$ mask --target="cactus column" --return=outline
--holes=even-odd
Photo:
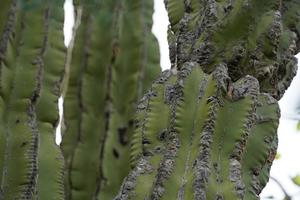
[[[133,118],[136,102],[150,85],[152,80],[160,73],[158,44],[151,32],[152,24],[153,2],[146,0],[123,1],[117,0],[105,0],[92,2],[76,1],[75,5],[77,17],[81,15],[80,24],[76,32],[75,43],[72,54],[67,89],[64,98],[64,121],[65,127],[63,133],[62,148],[66,162],[66,172],[65,185],[67,193],[67,199],[111,199],[116,195],[124,177],[128,174],[130,167],[130,156],[129,151],[132,132]]]
[[[295,0],[279,1],[268,0],[264,1],[251,0],[247,1],[185,0],[165,0],[171,25],[169,31],[170,57],[172,64],[172,69],[163,73],[140,102],[136,115],[134,136],[132,141],[131,160],[134,168],[125,179],[116,200],[135,199],[175,199],[179,200],[244,199],[249,200],[256,199],[268,180],[270,167],[275,156],[277,147],[277,130],[279,115],[278,100],[289,85],[297,68],[295,54],[300,50],[300,2]],[[160,116],[161,120],[158,124],[155,116]]]
[[[205,72],[209,73],[213,71],[216,65],[221,62],[226,63],[230,77],[235,81],[248,74],[257,78],[260,83],[261,91],[269,93],[278,100],[288,86],[296,72],[297,66],[297,61],[294,56],[299,50],[299,37],[300,33],[299,18],[299,1],[295,0],[279,1],[268,0],[264,1],[258,1],[254,0],[248,1],[239,0],[235,1],[218,1],[214,0],[204,1],[193,0],[186,2],[179,0],[167,0],[166,5],[169,15],[171,26],[169,33],[169,41],[171,48],[171,59],[173,65],[180,69],[183,63],[189,61],[197,62]]]
[[[58,121],[57,102],[60,95],[60,85],[64,70],[64,62],[65,52],[62,29],[63,23],[63,15],[62,2],[58,1],[5,1],[2,14],[6,14],[1,19],[1,84],[1,153],[0,163],[1,175],[1,188],[0,199],[64,199],[63,180],[63,159],[59,148],[55,143],[55,131]]]

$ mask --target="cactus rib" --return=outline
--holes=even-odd
[[[171,101],[163,102],[170,110],[169,114],[170,122],[160,147],[162,155],[153,151],[146,151],[140,155],[135,167],[125,179],[116,200],[131,199],[200,199],[205,197],[209,199],[221,198],[238,199],[254,199],[252,194],[257,195],[260,191],[261,186],[265,184],[264,179],[265,173],[269,168],[271,161],[269,157],[277,147],[276,136],[276,129],[279,116],[277,104],[269,95],[270,109],[264,105],[264,94],[260,94],[258,81],[253,77],[249,76],[232,83],[227,73],[226,65],[220,63],[212,74],[205,74],[196,63],[184,63],[184,67],[177,73],[177,80],[172,87]],[[136,147],[146,145],[152,147],[159,143],[159,139],[155,138],[158,131],[154,131],[148,140],[137,139],[134,144]],[[250,189],[249,182],[250,174],[258,167],[265,170],[260,174],[256,174],[257,187],[253,190],[247,191],[244,186],[247,185]],[[252,155],[252,162],[243,159],[245,155],[254,150],[268,153],[261,159]],[[154,122],[147,120],[153,110],[148,108],[143,115],[140,115],[139,121],[145,120],[148,127],[154,127]],[[263,119],[267,119],[268,132],[254,128]],[[141,128],[137,126],[135,138],[141,137],[145,134]],[[270,142],[264,143],[262,137],[267,133],[270,137]],[[260,140],[259,147],[254,148],[253,141]],[[259,106],[268,110],[268,113],[255,109]],[[159,90],[169,91],[167,85]],[[256,112],[262,117],[256,118]],[[148,182],[143,186],[141,181]],[[141,141],[141,145],[135,144]],[[264,151],[267,147],[268,151]]]
[[[66,162],[66,173],[65,184],[68,199],[87,199],[91,198],[110,199],[115,195],[123,179],[130,169],[130,146],[129,141],[132,135],[133,115],[137,100],[149,87],[152,81],[160,71],[158,64],[158,48],[154,36],[149,33],[152,23],[153,2],[145,1],[118,1],[114,0],[95,3],[78,1],[74,2],[76,9],[82,8],[82,16],[81,23],[78,27],[75,39],[75,43],[70,64],[69,77],[64,83],[67,83],[64,102],[65,114],[64,118],[65,128],[63,135],[62,148]]]
[[[6,199],[26,199],[41,198],[50,191],[54,199],[63,199],[62,170],[63,159],[57,160],[60,155],[59,150],[54,141],[55,126],[58,119],[58,114],[55,108],[60,91],[59,81],[63,73],[64,51],[62,40],[53,42],[53,37],[57,38],[57,33],[62,37],[62,33],[56,23],[54,27],[52,21],[55,17],[61,17],[55,13],[55,16],[51,13],[56,10],[61,10],[61,6],[55,2],[30,2],[12,1],[14,12],[16,19],[12,21],[9,20],[11,33],[5,31],[2,33],[6,38],[9,33],[9,38],[1,67],[1,96],[3,100],[3,110],[1,122],[2,132],[5,136],[3,147],[5,147],[4,158],[2,161],[1,194],[1,198]],[[45,109],[41,109],[40,105],[48,101],[49,95],[52,91],[46,92],[47,88],[51,87],[50,77],[56,79],[55,86],[57,88],[54,92],[56,96],[51,103],[54,108],[51,115],[45,116]],[[49,169],[50,165],[47,165],[48,160],[41,159],[41,153],[48,144],[52,147],[46,151],[58,151],[53,160],[59,167],[54,167]],[[48,188],[43,185],[43,175],[53,173],[54,182],[48,180],[54,189]],[[49,61],[49,56],[52,52],[59,56],[57,59],[57,67],[58,71],[53,77],[54,66]],[[50,123],[50,126],[45,127],[43,122]],[[49,48],[50,45],[59,49]],[[43,137],[50,133],[48,137]]]

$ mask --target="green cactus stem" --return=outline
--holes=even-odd
[[[1,175],[1,190],[0,198],[9,200],[16,199],[64,199],[63,180],[63,159],[59,148],[55,143],[55,131],[59,116],[57,110],[57,102],[60,95],[60,85],[64,69],[65,49],[63,43],[63,35],[62,31],[63,21],[63,15],[62,2],[56,1],[6,1],[8,6],[9,12],[1,11],[1,14],[7,13],[7,17],[0,18],[2,20],[6,19],[6,25],[1,20],[1,84],[1,159],[0,163]]]
[[[132,146],[133,162],[138,164],[125,179],[118,195],[115,199],[119,200],[128,199],[244,199],[256,199],[262,187],[267,183],[260,179],[269,169],[272,162],[271,156],[275,154],[277,146],[276,130],[279,117],[279,108],[276,101],[269,94],[260,93],[258,81],[254,77],[249,76],[232,83],[227,73],[226,65],[219,64],[214,72],[210,75],[203,72],[196,63],[185,63],[179,73],[174,70],[165,72],[155,83],[139,104],[137,114],[136,129]],[[164,112],[165,117],[160,124],[154,121],[151,116],[161,115],[161,111],[164,106],[168,111]],[[253,186],[252,181],[258,183]]]
[[[156,108],[147,107],[141,112],[138,108],[132,147],[133,161],[134,168],[125,179],[116,200],[133,199],[176,199],[180,200],[229,199],[259,199],[259,194],[268,180],[270,167],[275,156],[277,145],[277,139],[276,130],[278,125],[279,111],[277,101],[289,85],[297,69],[297,63],[294,55],[300,50],[300,17],[299,12],[300,2],[295,0],[279,1],[268,0],[264,1],[253,0],[247,1],[239,0],[235,1],[197,0],[184,1],[180,0],[165,0],[170,22],[168,34],[172,71],[163,73],[161,79],[167,79],[166,74],[170,73],[177,77],[176,83],[169,85],[165,85],[158,91],[151,89],[145,97],[141,104],[148,102],[148,106],[154,99],[151,92],[155,91],[155,99],[164,99],[164,105],[158,104]],[[154,122],[150,123],[146,120],[151,116],[159,115],[159,109],[168,106],[169,110],[164,112],[170,116],[164,118],[169,120],[168,125],[159,126],[160,130],[152,129],[152,135],[145,135],[145,127],[156,127]],[[159,147],[160,151],[148,150],[146,146]],[[163,140],[156,136],[164,133]]]
[[[151,33],[152,23],[153,1],[129,1],[109,0],[91,3],[78,1],[74,3],[77,14],[82,11],[80,25],[77,29],[70,67],[68,84],[64,98],[64,122],[63,139],[61,145],[66,162],[66,171],[65,186],[67,193],[67,199],[111,199],[116,195],[124,177],[128,174],[130,167],[130,144],[134,113],[137,101],[151,84],[160,71],[159,62],[159,52],[156,40]]]
[[[113,1],[104,7],[98,12],[92,11],[88,4],[76,5],[77,15],[81,12],[81,21],[76,33],[75,44],[72,55],[72,59],[70,66],[68,85],[66,93],[64,97],[64,121],[66,129],[63,135],[62,148],[66,162],[66,169],[65,186],[67,194],[67,199],[92,199],[95,195],[98,187],[97,183],[101,176],[100,171],[100,153],[106,125],[105,111],[109,75],[108,77],[112,56],[112,52],[111,48],[113,40],[113,23],[115,16],[113,13],[115,5]],[[101,34],[101,38],[97,37]]]
[[[289,85],[296,72],[297,66],[297,61],[294,56],[299,50],[299,39],[300,35],[299,14],[300,3],[296,0],[277,1],[269,0],[262,1],[256,0],[245,1],[241,0],[234,1],[198,0],[182,1],[184,0],[165,0],[171,24],[169,33],[170,55],[172,66],[180,69],[185,62],[190,61],[197,62],[206,73],[212,72],[217,64],[221,62],[226,63],[230,77],[235,81],[247,75],[251,75],[257,78],[260,83],[261,91],[271,94],[274,98],[279,99]]]

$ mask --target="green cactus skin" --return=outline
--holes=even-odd
[[[153,155],[149,161],[153,164],[153,168],[157,169],[159,166],[159,162],[162,157],[162,153],[164,149],[163,143],[167,128],[170,121],[170,117],[169,107],[168,103],[166,103],[164,98],[165,94],[163,88],[170,86],[174,84],[176,80],[176,76],[171,73],[167,72],[165,78],[156,80],[147,94],[139,103],[137,108],[137,112],[135,122],[136,126],[134,135],[132,140],[131,151],[131,162],[133,166],[135,165],[141,155]],[[136,199],[142,199],[149,191],[155,178],[155,173],[148,174],[142,175],[137,179],[137,190]]]
[[[159,52],[156,40],[151,33],[152,23],[153,1],[105,1],[93,2],[94,4],[78,1],[74,4],[78,14],[80,9],[82,13],[80,25],[77,29],[70,67],[68,84],[64,99],[64,121],[63,140],[61,145],[66,162],[66,171],[65,186],[67,193],[67,199],[111,199],[116,195],[124,177],[128,174],[130,167],[130,144],[134,112],[137,101],[151,84],[160,71],[159,62]]]
[[[274,98],[279,99],[289,85],[296,72],[297,66],[296,58],[294,56],[300,50],[299,43],[300,28],[299,21],[299,13],[300,3],[296,0],[279,1],[269,0],[262,1],[256,0],[245,1],[241,0],[232,1],[226,0],[222,1],[210,0],[192,0],[188,1],[180,0],[165,0],[171,24],[169,33],[170,55],[172,66],[180,69],[184,63],[188,61],[197,62],[206,73],[212,72],[217,63],[224,62],[228,67],[229,74],[234,82],[248,74],[254,76],[259,80],[261,91],[271,94]]]
[[[118,192],[118,190],[124,178],[128,173],[130,169],[130,141],[132,136],[133,126],[133,118],[137,100],[141,98],[146,89],[148,89],[154,79],[160,73],[159,60],[159,52],[156,40],[151,33],[152,24],[153,2],[146,0],[125,0],[123,3],[123,17],[121,17],[119,43],[120,52],[117,56],[112,71],[111,99],[112,107],[110,116],[109,127],[103,151],[103,165],[102,169],[104,181],[102,182],[103,186],[100,189],[98,199],[112,199]]]
[[[7,47],[10,34],[12,30],[14,24],[15,18],[16,1],[14,0],[6,0],[1,2],[0,15],[0,32],[1,36],[0,45],[0,62],[2,63],[5,56],[5,54]]]
[[[97,187],[97,182],[101,175],[99,170],[100,168],[100,152],[105,131],[105,122],[106,124],[105,113],[106,99],[107,93],[108,71],[111,64],[112,54],[111,48],[113,37],[113,21],[116,15],[112,15],[115,3],[112,3],[103,8],[97,13],[91,12],[88,4],[81,6],[77,4],[77,15],[80,9],[82,9],[80,25],[77,30],[73,52],[67,90],[64,99],[64,121],[66,129],[63,135],[62,148],[66,162],[66,173],[65,182],[67,195],[67,199],[93,199],[96,193]],[[98,38],[101,34],[101,40]]]
[[[257,105],[256,112],[257,122],[253,125],[252,130],[252,134],[250,135],[243,154],[241,160],[242,166],[247,166],[243,168],[242,180],[244,181],[246,190],[246,200],[254,198],[250,198],[261,192],[261,188],[265,186],[268,181],[270,167],[273,159],[274,159],[276,151],[276,145],[273,144],[277,142],[277,137],[272,133],[276,132],[278,124],[277,117],[270,113],[275,113],[278,109],[276,102],[266,94],[261,94],[258,98],[259,104]],[[254,187],[250,185],[254,182],[255,183]],[[260,171],[260,173],[256,172]]]
[[[49,18],[48,25],[48,30],[47,47],[44,53],[44,61],[43,78],[40,82],[41,86],[39,93],[40,97],[36,105],[37,130],[40,130],[39,139],[39,143],[40,147],[38,153],[38,177],[37,190],[38,192],[37,199],[65,199],[64,185],[64,161],[62,153],[59,147],[55,143],[54,137],[59,118],[58,111],[58,99],[61,95],[61,86],[65,63],[66,51],[63,41],[64,37],[63,33],[64,17],[63,2],[56,3],[52,0],[49,6],[47,13]]]
[[[57,110],[57,102],[60,95],[60,85],[64,69],[65,49],[63,43],[63,35],[62,31],[63,23],[63,2],[55,1],[10,1],[11,5],[8,15],[7,23],[4,27],[1,39],[1,62],[1,157],[0,165],[1,173],[1,199],[64,199],[63,182],[63,159],[59,148],[55,143],[55,131],[59,116]]]
[[[162,73],[137,105],[137,101],[148,88],[160,71],[156,39],[150,32],[152,24],[153,1],[133,0],[74,1],[79,26],[75,33],[75,46],[69,50],[69,62],[65,65],[65,51],[62,32],[63,18],[62,1],[23,0],[2,0],[0,11],[0,79],[0,199],[97,199],[110,200],[116,195],[115,200],[132,199],[187,199],[240,199],[249,200],[256,199],[268,180],[269,170],[276,153],[279,110],[277,102],[295,74],[297,62],[294,56],[299,50],[300,27],[299,0],[274,1],[270,0],[231,1],[201,0],[165,0],[171,24],[169,29],[170,57],[173,69]],[[62,149],[64,157],[53,139],[58,121],[57,102],[62,92],[61,84],[66,66],[64,99],[65,110]],[[133,118],[135,107],[137,111]]]
[[[6,67],[9,63],[7,61],[10,59],[5,59],[5,55],[8,57],[13,57],[13,52],[8,52],[7,48],[9,43],[10,35],[14,27],[15,15],[13,11],[14,11],[16,6],[15,1],[11,1],[9,0],[7,1],[3,1],[3,7],[1,7],[1,12],[0,10],[1,15],[0,30],[1,37],[0,44],[0,67],[1,65],[0,72],[0,82],[3,82],[3,76],[2,76],[5,63],[4,63],[6,60]],[[6,144],[5,139],[6,138],[3,120],[4,120],[4,109],[5,103],[3,98],[1,98],[1,105],[0,103],[1,111],[1,120],[0,118],[1,123],[0,127],[1,131],[0,138],[0,172],[4,171],[4,164],[5,154],[2,152],[5,152],[5,148]],[[2,182],[3,173],[0,173],[0,179]],[[1,97],[3,97],[2,89],[0,90],[1,94]],[[3,84],[1,84],[1,88],[3,88]],[[1,191],[0,197],[2,197],[2,193]]]
[[[245,199],[257,199],[262,188],[266,183],[264,178],[270,167],[277,147],[276,129],[278,125],[279,111],[277,101],[268,94],[259,92],[259,83],[254,77],[249,76],[232,83],[227,73],[226,65],[220,63],[211,75],[204,73],[196,63],[185,63],[181,70],[175,76],[174,70],[165,72],[159,80],[165,80],[162,82],[156,81],[152,87],[139,104],[136,116],[136,128],[132,146],[133,164],[137,163],[135,167],[125,179],[116,200],[131,199]],[[163,114],[161,124],[154,121],[154,116],[160,115],[164,107],[168,110]]]
[[[137,110],[136,130],[134,132],[132,148],[132,164],[136,166],[125,179],[116,200],[131,199],[200,199],[244,199],[248,200],[259,199],[259,194],[268,181],[270,167],[275,156],[277,145],[277,138],[276,131],[280,114],[277,101],[289,85],[297,69],[297,64],[294,56],[299,50],[300,28],[299,1],[294,0],[280,1],[261,1],[253,0],[247,1],[239,0],[235,1],[197,0],[184,1],[176,0],[165,0],[171,25],[168,34],[172,71],[163,73],[161,79],[167,78],[163,75],[177,70],[176,83],[171,86],[166,86],[157,92],[155,98],[159,99],[164,98],[164,105],[159,104],[157,108]],[[160,126],[160,130],[154,129],[155,123],[147,123],[147,119],[150,114],[154,116],[160,114],[159,108],[169,105],[168,118],[169,122],[165,130],[166,125]],[[144,126],[152,128],[153,134],[149,136],[150,140],[145,139]],[[145,141],[149,147],[159,145],[161,151],[154,151],[148,152],[144,145]],[[164,133],[164,140],[157,139],[152,141],[160,132]],[[145,95],[146,102],[151,102],[153,97]]]

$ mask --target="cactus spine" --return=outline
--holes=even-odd
[[[62,28],[63,22],[63,16],[62,3],[57,1],[11,1],[6,1],[7,7],[1,14],[6,13],[6,17],[0,19],[7,19],[6,24],[1,22],[1,96],[1,159],[0,163],[1,171],[1,199],[64,199],[63,180],[63,159],[59,148],[55,143],[55,129],[58,121],[57,102],[60,92],[60,85],[62,76],[64,69],[64,61],[65,49],[62,42],[63,38]],[[57,59],[53,59],[54,55]]]
[[[159,55],[157,43],[154,37],[151,33],[153,1],[130,1],[106,0],[104,1],[95,1],[94,4],[82,1],[75,2],[77,13],[82,12],[81,21],[76,34],[67,89],[64,101],[64,116],[65,130],[63,134],[62,148],[66,162],[66,174],[65,182],[67,193],[67,199],[111,199],[116,195],[124,177],[128,174],[130,167],[129,161],[130,157],[129,153],[134,111],[136,102],[151,83],[155,76],[159,75]]]

